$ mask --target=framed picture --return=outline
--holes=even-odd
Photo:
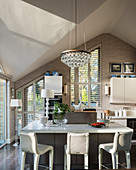
[[[110,63],[110,72],[116,72],[121,73],[121,63]]]
[[[123,63],[124,67],[124,73],[134,73],[135,71],[135,64],[133,63],[125,62],[127,63]]]

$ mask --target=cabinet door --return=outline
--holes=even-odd
[[[117,123],[126,127],[127,127],[127,119],[114,119],[115,123]]]
[[[58,95],[57,94],[59,95],[62,94],[62,76],[45,76],[45,89],[50,89],[54,90],[54,94]]]
[[[125,103],[136,103],[136,79],[134,78],[126,78],[124,79],[125,83]]]
[[[111,92],[110,99],[110,103],[124,103],[124,78],[111,78],[110,83],[111,89],[110,94]]]

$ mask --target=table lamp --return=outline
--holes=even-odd
[[[41,91],[41,96],[42,98],[46,98],[46,116],[48,117],[49,103],[49,98],[54,98],[54,90],[48,89],[47,90],[43,89]]]
[[[12,146],[18,146],[19,142],[18,144],[17,137],[17,107],[22,106],[22,101],[18,99],[11,99],[10,107],[14,107],[15,109],[15,124],[16,122],[15,127],[15,144]]]

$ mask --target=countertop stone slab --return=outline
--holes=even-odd
[[[34,121],[28,125],[26,126],[22,129],[21,128],[21,132],[27,132],[44,133],[60,133],[77,132],[81,132],[98,133],[111,133],[120,132],[133,131],[132,129],[116,123],[109,123],[109,126],[101,127],[103,128],[96,128],[91,126],[87,124],[68,124],[61,126],[55,125],[49,126],[51,127],[42,126],[39,120],[35,120],[37,121]]]

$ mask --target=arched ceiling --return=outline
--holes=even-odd
[[[74,30],[75,26],[75,4],[74,0],[23,0],[0,0],[0,61],[6,73],[12,76],[12,80],[14,81],[20,78],[43,65],[54,59],[59,56],[63,50],[70,48],[74,48],[75,46]],[[77,45],[83,44],[83,33],[85,33],[87,41],[103,33],[110,33],[118,37],[131,45],[136,48],[136,20],[135,22],[136,14],[136,0],[78,0],[78,6],[77,11],[78,17],[76,18],[77,28],[77,35],[78,39]]]

